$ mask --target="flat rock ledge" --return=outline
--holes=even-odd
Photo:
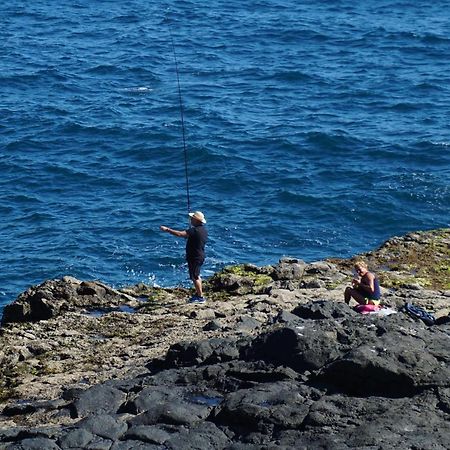
[[[140,285],[118,290],[96,281],[82,281],[68,276],[32,287],[5,308],[0,331],[0,449],[16,450],[49,449],[231,449],[450,449],[450,228],[392,238],[377,250],[361,255],[382,280],[384,309],[378,314],[360,315],[343,302],[343,292],[352,277],[351,267],[356,257],[307,263],[297,258],[284,258],[274,266],[260,267],[248,264],[225,268],[207,281],[207,303],[200,305],[186,304],[190,290],[154,288]],[[436,325],[428,326],[401,311],[407,301],[436,315]]]

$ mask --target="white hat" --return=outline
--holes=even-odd
[[[195,212],[189,214],[190,217],[195,219],[203,223],[204,225],[206,222],[206,220],[203,213],[199,211],[195,211]]]

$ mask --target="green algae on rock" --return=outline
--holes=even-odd
[[[267,290],[270,285],[273,281],[273,278],[269,275],[273,272],[270,268],[257,266],[249,264],[240,264],[242,265],[228,266],[221,271],[215,274],[208,280],[207,287],[211,288],[214,291],[223,291],[237,295],[244,295],[254,293],[262,293]]]
[[[330,259],[330,261],[350,272],[355,261],[362,258],[367,261],[371,270],[375,271],[379,277],[382,285],[387,288],[395,288],[410,285],[417,285],[421,287],[436,290],[450,290],[450,228],[416,232],[400,237],[393,237],[380,246],[377,250],[356,256],[350,259]]]
[[[449,229],[415,233],[398,238],[392,238],[375,251],[349,259],[339,259],[307,263],[295,258],[283,258],[276,265],[263,267],[247,264],[227,267],[205,282],[205,291],[208,301],[203,305],[192,305],[185,303],[192,290],[179,287],[173,288],[150,287],[142,284],[118,291],[97,282],[84,282],[65,276],[63,280],[50,280],[27,291],[15,301],[26,308],[31,301],[45,299],[54,312],[52,317],[43,320],[30,313],[5,322],[0,330],[0,400],[44,399],[59,395],[63,386],[85,386],[108,379],[121,377],[126,373],[141,373],[149,359],[163,356],[171,344],[184,340],[248,335],[273,324],[276,317],[288,317],[297,306],[316,299],[342,304],[344,287],[351,276],[353,263],[358,258],[364,258],[380,276],[383,287],[391,287],[383,296],[384,304],[398,310],[407,299],[439,316],[449,315],[450,292],[445,291],[449,283]],[[105,313],[97,316],[85,313],[93,308],[101,308]],[[121,305],[127,305],[135,311],[132,315],[120,310]],[[209,327],[208,322],[219,320],[215,327]],[[50,419],[59,423],[63,419],[55,416]],[[247,323],[243,324],[242,317],[248,317]],[[418,284],[427,289],[416,289]]]

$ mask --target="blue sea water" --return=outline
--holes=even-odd
[[[8,0],[0,5],[0,308],[33,284],[68,274],[84,279],[99,279],[116,287],[142,282],[167,286],[187,283],[183,241],[158,231],[160,223],[183,230],[187,225],[185,162],[176,69],[178,65],[185,131],[190,207],[206,214],[210,236],[203,276],[207,276],[227,264],[242,262],[272,264],[285,254],[309,261],[334,256],[346,257],[372,249],[391,236],[417,230],[449,226],[450,184],[450,6],[448,1],[377,0],[353,1],[251,0],[169,1]]]

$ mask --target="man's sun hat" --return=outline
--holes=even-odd
[[[206,220],[203,213],[199,211],[195,211],[195,212],[189,214],[190,217],[195,219],[203,223],[204,225],[206,222]]]

